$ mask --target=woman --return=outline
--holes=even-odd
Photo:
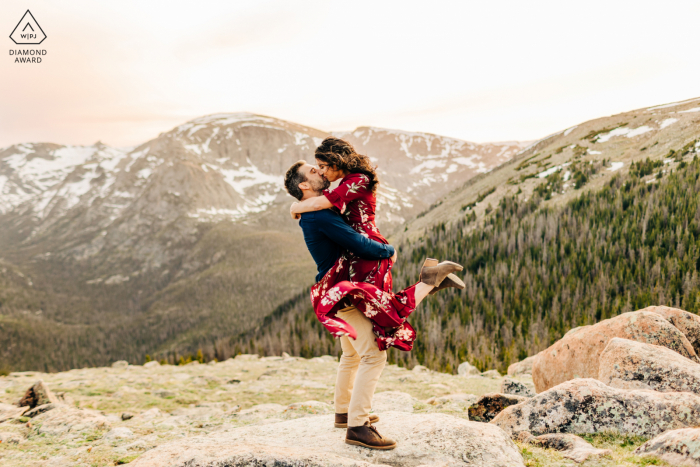
[[[354,329],[334,314],[342,308],[353,305],[373,321],[379,349],[384,350],[391,346],[404,350],[411,350],[416,332],[406,321],[407,317],[428,294],[442,288],[451,287],[464,288],[463,282],[451,273],[462,270],[462,266],[448,261],[440,263],[433,259],[426,260],[421,271],[420,282],[395,294],[392,290],[391,260],[365,260],[348,253],[339,259],[319,283],[311,288],[311,297],[314,309],[320,321],[335,336],[347,335],[357,338]],[[357,154],[351,144],[339,138],[327,137],[315,151],[319,172],[330,182],[340,180],[339,187],[323,191],[323,195],[293,204],[289,211],[295,219],[302,213],[336,207],[355,230],[372,240],[388,244],[375,225],[376,192],[379,181],[375,170],[367,156]]]

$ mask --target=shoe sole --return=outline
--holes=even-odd
[[[446,288],[452,287],[455,288],[462,290],[466,287],[463,281],[457,277],[457,276],[452,273],[451,273],[442,281],[448,280],[448,278],[454,284]],[[439,292],[439,290],[444,290],[435,288],[429,292],[429,295],[433,295]]]
[[[337,428],[346,428],[348,427],[347,423],[341,424],[343,423],[334,423],[334,427]],[[371,420],[369,421],[373,424],[379,422],[380,419],[378,418],[375,420]]]
[[[347,444],[360,446],[365,447],[370,449],[383,450],[390,450],[395,448],[397,444],[395,442],[393,445],[387,446],[373,446],[365,444],[359,441],[349,440],[346,439],[345,442]]]

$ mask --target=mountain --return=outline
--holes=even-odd
[[[201,348],[207,353],[222,358],[231,354],[230,339],[255,328],[277,307],[312,283],[315,267],[304,246],[299,227],[287,215],[291,199],[282,188],[283,172],[298,159],[313,161],[313,150],[328,133],[259,114],[242,113],[201,116],[136,147],[115,149],[98,142],[91,146],[68,146],[50,143],[23,143],[0,149],[0,357],[14,368],[51,370],[101,364],[117,359],[140,361],[146,353],[171,356]],[[379,226],[387,233],[427,208],[430,202],[453,186],[435,179],[461,184],[475,172],[454,170],[448,162],[460,157],[479,159],[483,170],[496,165],[508,150],[492,144],[493,158],[478,145],[432,135],[411,135],[409,144],[399,131],[381,130],[363,139],[363,149],[383,167],[379,198]],[[430,169],[414,171],[404,192],[401,178],[389,174],[425,165],[425,161],[434,161]],[[430,190],[431,196],[417,189],[418,185]],[[392,144],[384,133],[395,135]]]
[[[360,127],[351,132],[334,132],[334,135],[344,139],[352,144],[361,153],[368,154],[377,165],[381,180],[393,187],[400,187],[405,192],[429,204],[434,202],[476,175],[489,172],[511,158],[518,152],[530,144],[527,142],[510,142],[478,144],[452,138],[425,133],[409,132],[369,127]]]
[[[700,98],[688,101],[647,108],[586,122],[537,141],[491,172],[476,176],[432,205],[432,209],[410,221],[389,240],[399,248],[399,258],[394,270],[394,291],[415,283],[425,257],[454,260],[464,265],[465,290],[448,289],[426,299],[408,319],[419,334],[412,352],[390,352],[388,361],[409,367],[418,364],[452,373],[466,359],[483,371],[494,367],[504,371],[509,364],[545,349],[570,329],[651,305],[670,305],[698,314],[700,305]],[[307,356],[327,351],[327,343],[319,338],[306,342],[298,336],[317,335],[319,326],[310,314],[307,297],[300,296],[274,311],[265,327],[240,337],[235,343],[244,353],[253,350],[274,354],[283,344]]]
[[[424,215],[409,221],[403,230],[392,239],[398,241],[417,238],[434,225],[457,222],[472,212],[481,220],[488,208],[497,206],[502,198],[520,192],[520,199],[529,199],[543,181],[561,178],[561,188],[556,190],[548,189],[550,195],[545,201],[548,206],[560,206],[580,195],[581,191],[598,190],[615,174],[628,172],[632,162],[648,158],[669,161],[673,154],[698,137],[700,118],[700,99],[691,99],[686,101],[650,107],[588,121],[558,132],[531,144],[494,170],[474,177]],[[591,167],[595,164],[604,164],[598,171]],[[477,228],[482,224],[476,221],[471,228]]]

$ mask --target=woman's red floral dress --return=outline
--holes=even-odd
[[[317,318],[336,337],[347,335],[353,338],[357,337],[355,330],[347,323],[335,315],[337,311],[352,304],[372,321],[375,335],[380,350],[384,350],[392,346],[405,351],[411,350],[416,336],[415,329],[405,320],[415,308],[414,285],[397,293],[392,293],[392,280],[391,269],[393,265],[391,259],[375,260],[365,260],[348,253],[341,257],[321,280],[311,288],[311,299]],[[366,237],[384,244],[388,243],[378,230],[375,223],[376,196],[368,189],[369,181],[368,177],[362,174],[350,174],[342,179],[339,187],[323,192],[327,199],[337,208],[355,230]]]

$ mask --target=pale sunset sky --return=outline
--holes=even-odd
[[[218,1],[92,0],[30,1],[3,0],[0,6],[0,30],[3,34],[0,64],[0,147],[23,142],[53,142],[63,144],[92,144],[99,140],[111,146],[137,145],[192,118],[212,113],[250,111],[326,130],[347,130],[364,125],[440,134],[477,142],[537,139],[586,120],[653,105],[700,97],[700,1],[691,1],[394,1]],[[48,36],[40,46],[16,46],[8,36],[28,8]],[[9,50],[30,47],[47,50],[41,64],[17,64]]]

